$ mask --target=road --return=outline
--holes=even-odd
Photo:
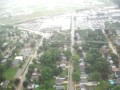
[[[71,20],[71,52],[73,57],[74,48],[73,50],[74,40],[74,36],[75,28],[74,17],[74,13],[72,13]],[[74,90],[74,84],[72,79],[73,67],[72,56],[70,61],[70,65],[69,69],[70,67],[69,71],[70,75],[69,80],[69,90]]]
[[[38,35],[44,36],[43,35],[43,34],[38,31],[27,29],[24,28],[19,26],[18,27],[16,26],[18,29],[26,31],[37,34]]]
[[[25,80],[25,75],[27,74],[29,65],[32,61],[37,55],[37,51],[39,47],[40,45],[41,47],[44,37],[42,37],[41,40],[36,47],[34,51],[33,55],[32,55],[28,58],[27,62],[24,67],[22,72],[21,73],[21,77],[20,75],[21,81],[19,85],[16,89],[17,90],[23,90],[23,83]]]
[[[117,51],[111,40],[109,39],[107,35],[106,36],[106,37],[108,41],[109,47],[112,51],[114,54],[118,55],[117,52]]]
[[[105,31],[105,25],[103,29],[102,28],[103,33],[106,37],[108,42],[109,47],[112,51],[112,52],[118,56],[119,58],[119,55],[118,55],[116,47],[114,46],[112,41],[110,40],[108,36],[105,32],[104,29]]]

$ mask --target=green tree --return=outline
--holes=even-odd
[[[118,56],[112,53],[110,55],[112,58],[114,65],[117,65],[115,66],[119,67],[119,60]]]
[[[56,68],[56,66],[53,70],[53,74],[54,76],[58,76],[62,71],[62,69],[60,68]]]
[[[102,77],[103,80],[107,80],[108,78],[108,76],[110,72],[109,67],[109,63],[105,60],[103,58],[103,60],[95,62],[94,68],[95,67],[97,71],[101,73]]]
[[[95,86],[95,90],[109,90],[110,88],[110,86],[109,82],[105,81],[101,81],[99,85],[96,87]]]
[[[26,88],[27,87],[29,82],[28,81],[24,81],[23,84],[24,88]]]
[[[0,65],[1,63],[2,59],[3,61],[3,56],[0,52]]]
[[[21,79],[17,78],[14,80],[14,83],[17,87],[20,82],[20,80]]]
[[[79,61],[80,58],[78,54],[74,54],[72,58],[74,61]]]
[[[68,50],[64,51],[64,53],[67,58],[67,60],[69,60],[72,54],[71,55],[71,50],[70,49],[66,49]]]
[[[41,78],[43,82],[46,81],[50,80],[53,75],[52,72],[54,71],[52,69],[46,66],[43,68],[42,67],[41,74]]]
[[[73,72],[72,77],[74,82],[78,83],[80,79],[80,72]]]
[[[116,86],[111,90],[120,90],[120,86]]]
[[[43,65],[45,65],[51,67],[55,66],[56,61],[58,61],[60,57],[60,50],[55,48],[53,48],[48,50],[41,56],[40,61]]]
[[[93,81],[100,81],[101,79],[101,74],[100,73],[95,71],[96,72],[91,73],[90,76],[90,80]]]

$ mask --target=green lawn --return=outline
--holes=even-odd
[[[3,74],[4,77],[8,80],[13,80],[15,73],[16,75],[17,68],[10,68],[6,70]]]

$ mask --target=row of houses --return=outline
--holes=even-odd
[[[66,79],[67,81],[67,77],[59,75],[60,76],[56,76],[55,79],[55,83],[54,88],[55,86],[56,90],[65,90],[65,84],[64,86]],[[63,70],[61,71],[65,71],[67,66],[67,60],[66,56],[62,53],[61,54],[59,64],[57,67],[59,67]]]

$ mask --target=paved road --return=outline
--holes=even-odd
[[[74,17],[74,13],[72,13],[71,20],[71,52],[73,56],[73,51],[74,51],[73,47],[74,43],[74,34],[75,30]],[[70,72],[69,70],[70,75],[69,80],[69,90],[74,90],[74,84],[72,79],[73,67],[72,57],[71,56],[70,65],[70,70],[69,68]]]

